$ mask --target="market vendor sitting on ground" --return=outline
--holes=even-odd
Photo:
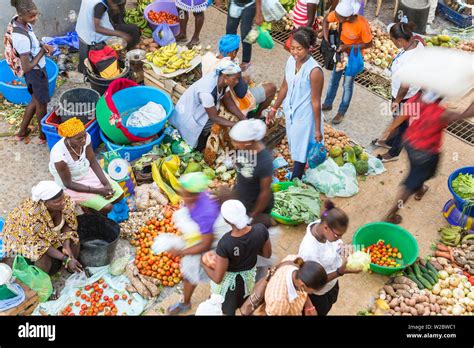
[[[203,173],[197,172],[183,175],[179,181],[181,188],[178,192],[189,211],[191,219],[198,225],[201,239],[199,243],[182,250],[170,250],[169,252],[175,256],[202,255],[210,250],[214,241],[214,226],[219,216],[220,212],[219,203],[210,196],[206,191],[209,184],[209,179]],[[183,280],[184,286],[184,300],[168,307],[168,314],[175,315],[187,311],[191,309],[191,298],[195,289],[198,284],[192,283],[182,270],[184,278]],[[201,282],[207,282],[209,281],[204,269],[201,268],[199,276]]]
[[[119,202],[123,197],[123,191],[118,183],[108,178],[97,161],[91,145],[91,136],[86,132],[84,124],[78,118],[72,118],[58,126],[58,134],[63,138],[54,145],[51,151],[49,169],[56,181],[76,203],[86,208],[90,208],[105,214],[113,210],[113,204]]]
[[[234,88],[230,90],[233,99],[241,111],[249,118],[256,117],[260,117],[262,112],[269,106],[273,100],[276,93],[276,87],[274,83],[264,83],[250,87],[253,85],[248,77],[243,76],[239,79],[239,83]],[[236,59],[240,46],[240,35],[228,34],[220,38],[218,45],[219,47],[219,53],[216,55],[210,52],[206,53],[202,59],[202,69],[203,75],[207,74],[215,70],[220,61],[224,58],[230,59],[236,63],[238,63]]]
[[[61,263],[71,272],[78,272],[82,270],[82,266],[77,260],[80,248],[77,230],[78,225],[74,209],[74,202],[63,190],[59,185],[52,181],[42,181],[32,188],[32,197],[24,202],[10,213],[5,223],[3,235],[4,248],[6,253],[17,253],[28,259],[41,269],[47,273],[53,274],[60,270]]]
[[[82,2],[77,21],[76,30],[80,39],[79,58],[79,71],[83,73],[84,67],[84,59],[87,58],[90,46],[94,43],[100,43],[105,41],[111,37],[119,37],[124,39],[128,44],[128,48],[133,48],[139,43],[141,32],[137,25],[129,24],[125,24],[123,19],[124,15],[126,0],[82,0]]]
[[[214,73],[207,74],[188,88],[181,97],[178,102],[171,117],[170,122],[179,132],[182,138],[191,146],[201,152],[205,147],[213,125],[215,123],[225,127],[231,127],[236,123],[219,116],[220,102],[222,101],[227,110],[240,119],[246,119],[245,115],[239,110],[228,92],[228,88],[234,88],[238,83],[241,76],[241,70],[238,65],[229,60],[222,60],[218,65]]]

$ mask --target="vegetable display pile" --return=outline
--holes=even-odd
[[[141,296],[146,299],[154,298],[160,295],[161,289],[161,284],[160,280],[141,274],[136,266],[132,262],[126,266],[125,273],[131,284],[127,284],[125,288],[129,293],[137,293]]]
[[[474,175],[470,174],[464,174],[460,173],[452,182],[452,187],[454,191],[457,195],[463,199],[470,200],[474,200]]]
[[[294,181],[295,185],[288,188],[287,190],[276,192],[274,196],[275,200],[275,204],[273,210],[273,212],[281,216],[297,221],[303,221],[307,223],[314,221],[320,217],[320,203],[319,192],[317,191],[311,186],[302,183],[296,179]]]
[[[291,158],[290,150],[289,147],[287,137],[285,136],[279,145],[274,149],[273,148],[273,153],[274,157],[277,157],[282,156],[288,163],[290,167],[292,167],[294,163]]]
[[[134,24],[138,26],[142,31],[142,35],[146,38],[151,38],[153,33],[151,29],[148,27],[148,23],[144,16],[144,11],[147,6],[151,4],[155,0],[138,0],[136,8],[130,8],[125,10],[124,21],[128,24]]]
[[[327,150],[330,151],[335,147],[343,148],[348,145],[350,145],[350,140],[349,138],[344,131],[338,131],[336,130],[328,124],[325,123],[324,128],[324,139]]]
[[[389,244],[385,244],[385,241],[379,240],[377,243],[373,244],[366,248],[363,248],[362,252],[368,252],[370,255],[370,259],[372,263],[379,266],[392,267],[397,267],[401,266],[402,262],[402,255],[398,248]]]
[[[382,69],[386,69],[390,64],[394,57],[398,54],[399,50],[393,43],[390,38],[389,34],[387,33],[376,25],[371,24],[371,30],[374,37],[373,43],[373,47],[366,49],[364,55],[364,61],[379,67]]]
[[[148,14],[149,19],[155,23],[158,24],[164,23],[169,24],[174,24],[178,23],[179,19],[178,16],[169,13],[164,11],[160,11],[158,12],[151,10]]]
[[[116,305],[119,302],[124,302],[131,306],[132,300],[126,293],[120,294],[116,293],[115,290],[111,290],[102,278],[95,282],[91,285],[87,285],[79,290],[76,291],[76,301],[67,305],[59,314],[62,316],[108,316],[125,315],[125,313],[119,313],[118,309]],[[108,295],[104,295],[104,291],[110,294]]]
[[[172,287],[180,282],[182,278],[179,268],[180,257],[173,257],[167,252],[156,255],[152,253],[151,248],[155,237],[161,233],[167,233],[180,234],[171,220],[172,214],[172,210],[166,210],[164,214],[164,218],[160,221],[156,219],[152,219],[136,233],[134,238],[130,243],[136,247],[134,264],[139,272],[138,278],[142,275],[150,277],[156,280],[156,284],[166,286]]]
[[[448,246],[456,246],[460,244],[464,237],[465,238],[469,239],[469,238],[466,234],[461,227],[455,226],[450,226],[448,227],[444,227],[439,230],[440,237],[440,241],[444,244]]]
[[[461,0],[444,0],[444,4],[446,5],[453,10],[459,13],[460,14],[462,14],[470,16],[473,14],[472,8],[468,6],[466,6],[468,2]]]
[[[361,146],[357,145],[353,147],[349,145],[347,145],[342,148],[340,146],[336,145],[329,150],[329,156],[332,157],[335,162],[338,166],[342,166],[346,163],[350,163],[355,167],[357,175],[364,175],[368,173],[369,167],[368,163],[369,157],[367,153],[363,149]]]
[[[158,44],[154,42],[153,38],[150,38],[142,37],[139,44],[138,43],[138,48],[144,50],[148,53],[157,51],[159,49],[159,45]]]
[[[150,220],[154,218],[157,219],[161,219],[163,215],[162,216],[163,207],[158,205],[149,208],[142,212],[130,212],[128,220],[125,221],[120,224],[121,238],[125,239],[130,240],[134,239],[137,231]]]

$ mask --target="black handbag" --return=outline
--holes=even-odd
[[[320,47],[320,52],[323,57],[324,63],[324,67],[328,70],[334,70],[336,63],[339,58],[339,54],[337,50],[341,42],[340,37],[342,29],[342,23],[340,23],[337,30],[329,30],[328,37],[329,42],[323,38]]]

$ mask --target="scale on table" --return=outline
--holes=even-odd
[[[104,154],[104,164],[103,168],[112,180],[119,182],[124,181],[129,179],[129,163],[125,160],[121,158],[117,152],[108,152]]]

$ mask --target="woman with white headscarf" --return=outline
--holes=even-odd
[[[273,207],[274,202],[273,195],[271,188],[273,169],[273,156],[262,141],[266,133],[267,128],[265,122],[257,119],[239,121],[231,130],[229,135],[236,150],[235,164],[237,173],[237,181],[234,190],[234,197],[243,203],[251,218],[258,222],[264,223],[269,228],[271,224],[271,220],[269,215]]]
[[[242,306],[245,300],[251,293],[255,284],[257,258],[259,255],[267,258],[271,257],[272,249],[268,230],[263,224],[249,225],[250,221],[244,206],[240,201],[234,200],[228,200],[221,206],[221,213],[225,220],[233,229],[223,236],[218,243],[215,254],[203,256],[203,268],[212,281],[211,286],[211,292],[225,297],[222,306],[222,310],[225,315],[235,315],[235,311]]]
[[[236,123],[219,116],[220,102],[222,101],[227,110],[236,116],[240,119],[244,119],[245,117],[232,99],[229,92],[229,88],[234,88],[237,84],[241,76],[241,71],[240,67],[229,59],[223,59],[216,68],[216,72],[205,75],[186,90],[177,103],[170,121],[173,126],[178,129],[182,137],[189,145],[201,152],[205,147],[211,128],[214,123],[227,127],[231,127]]]
[[[356,50],[358,46],[362,50],[371,46],[373,39],[368,21],[362,16],[358,15],[361,6],[359,1],[351,0],[341,0],[336,7],[334,11],[330,12],[323,20],[323,35],[325,40],[329,43],[329,23],[337,23],[341,29],[340,36],[341,43],[337,51],[350,53],[352,47]],[[332,110],[332,106],[335,99],[341,78],[344,75],[343,90],[343,96],[337,114],[332,121],[333,124],[338,124],[342,122],[349,107],[351,101],[353,90],[355,76],[345,76],[344,70],[338,71],[334,69],[332,73],[325,100],[322,106],[322,111],[328,111]]]
[[[74,209],[74,202],[64,193],[62,188],[53,181],[42,181],[32,188],[32,197],[24,202],[10,213],[6,221],[3,236],[4,245],[6,253],[17,253],[25,257],[47,273],[52,274],[60,270],[61,262],[69,271],[76,272],[83,268],[77,260],[79,253],[79,237],[77,233],[77,221]]]

